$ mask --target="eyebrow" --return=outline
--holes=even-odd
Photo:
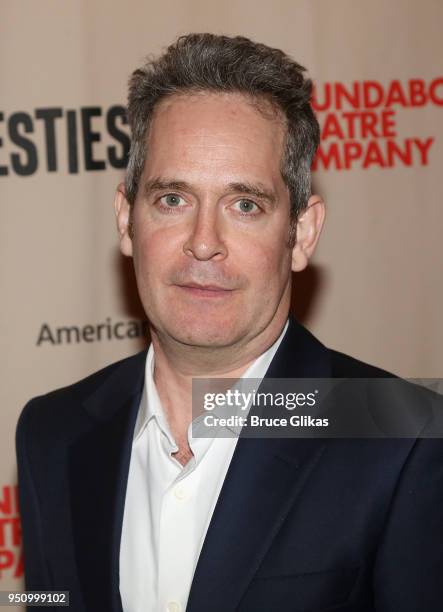
[[[150,195],[154,191],[169,189],[173,190],[177,190],[190,191],[190,185],[186,182],[183,181],[169,180],[153,179],[145,183],[144,188],[145,195]]]
[[[248,182],[236,182],[228,184],[228,191],[241,193],[246,195],[250,195],[259,199],[266,200],[271,204],[275,204],[276,200],[276,196],[274,191],[268,189],[261,184],[255,184]]]
[[[276,201],[276,195],[273,190],[270,190],[260,183],[242,182],[231,182],[226,187],[228,193],[238,193],[255,197],[256,198],[267,201],[271,204],[274,205]],[[165,180],[158,178],[145,182],[144,189],[145,196],[149,196],[152,192],[160,190],[170,190],[185,191],[189,192],[193,191],[192,187],[188,182],[179,180]]]

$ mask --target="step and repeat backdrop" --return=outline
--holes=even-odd
[[[198,0],[128,0],[124,3],[46,0],[2,0],[0,23],[0,189],[1,199],[0,244],[1,371],[0,454],[0,590],[22,589],[23,569],[14,446],[15,425],[21,409],[29,398],[75,381],[109,363],[136,352],[148,342],[146,322],[136,294],[131,263],[119,255],[113,208],[114,187],[123,179],[129,140],[125,110],[127,78],[147,54],[158,53],[179,35],[193,31],[240,34],[285,50],[307,68],[316,85],[313,103],[322,127],[322,143],[314,165],[314,186],[327,202],[327,223],[311,267],[294,279],[293,311],[325,344],[407,377],[440,377],[443,372],[443,334],[439,316],[443,309],[442,267],[443,189],[443,41],[441,34],[443,3],[437,0],[344,0],[208,1]]]

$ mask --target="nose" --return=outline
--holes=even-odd
[[[189,256],[202,261],[211,260],[219,261],[224,259],[227,255],[227,248],[222,235],[222,221],[219,217],[217,207],[201,205],[192,220],[188,235],[184,243],[183,248],[184,253]]]

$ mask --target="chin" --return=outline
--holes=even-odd
[[[210,348],[219,348],[231,345],[238,339],[239,333],[230,326],[220,322],[221,321],[209,321],[204,324],[200,321],[194,324],[190,324],[189,322],[174,326],[169,325],[163,330],[178,342],[191,346]]]

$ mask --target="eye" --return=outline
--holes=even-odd
[[[235,210],[236,210],[242,214],[251,216],[258,213],[260,209],[256,203],[251,200],[246,199],[242,199],[235,202],[234,206]]]
[[[167,194],[161,197],[160,200],[161,204],[166,207],[169,208],[179,207],[180,204],[183,203],[183,199],[179,195],[171,193],[172,194]]]

